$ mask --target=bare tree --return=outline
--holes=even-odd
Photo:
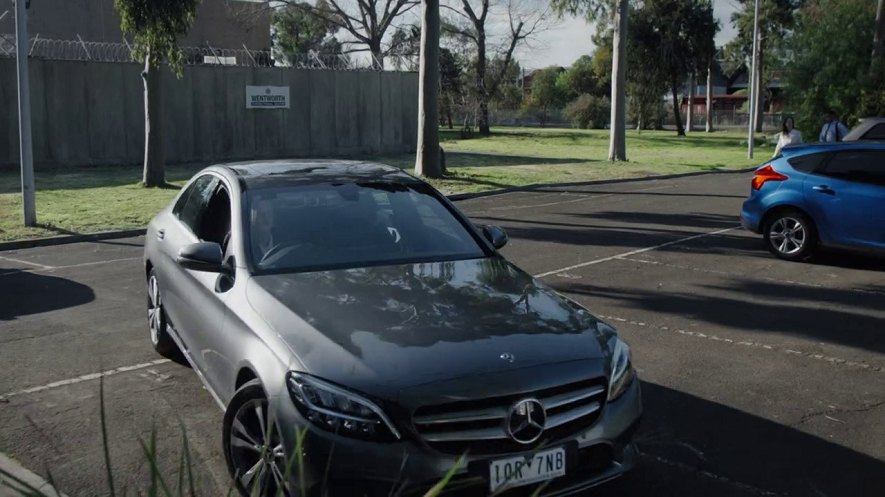
[[[478,107],[478,128],[481,135],[490,135],[489,122],[489,102],[498,91],[513,59],[514,52],[519,45],[526,43],[536,35],[548,28],[552,17],[549,9],[538,10],[536,5],[524,5],[518,0],[453,0],[453,5],[443,5],[456,16],[452,22],[447,22],[443,29],[448,33],[458,37],[474,46],[476,59],[474,77],[474,86]],[[507,25],[506,33],[497,48],[488,30],[490,17],[497,16],[498,7],[505,11]],[[502,61],[495,71],[489,71],[489,58],[496,58]],[[495,57],[488,57],[490,50]]]
[[[341,43],[352,48],[343,50],[344,53],[369,52],[376,68],[383,68],[385,56],[397,47],[385,42],[387,36],[392,30],[400,30],[400,26],[394,25],[395,20],[418,5],[418,0],[318,0],[314,6],[305,6],[302,0],[281,0],[276,4],[306,9],[327,23],[347,33],[352,40],[343,39]]]
[[[442,176],[440,156],[438,124],[438,93],[440,81],[439,74],[439,57],[440,15],[439,0],[422,0],[422,19],[420,45],[419,94],[418,134],[415,173],[420,176],[438,177]]]

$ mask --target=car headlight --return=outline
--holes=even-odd
[[[620,397],[626,390],[635,376],[635,371],[632,365],[632,359],[629,346],[619,338],[613,337],[609,343],[612,352],[611,359],[612,363],[610,381],[609,379],[608,401],[613,401]]]
[[[288,389],[291,397],[301,413],[311,422],[322,429],[342,435],[377,441],[402,438],[400,434],[391,421],[377,404],[352,392],[327,382],[302,373],[290,372],[287,378]]]

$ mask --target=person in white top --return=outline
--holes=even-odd
[[[825,122],[821,130],[819,141],[824,143],[841,141],[849,131],[845,124],[839,121],[835,111],[831,110],[828,110],[825,116]]]
[[[788,117],[783,120],[782,127],[782,131],[778,134],[778,138],[773,157],[777,157],[781,152],[782,148],[789,145],[800,144],[802,143],[802,137],[800,132],[794,128],[794,121],[792,117]]]

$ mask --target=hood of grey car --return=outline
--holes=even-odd
[[[248,293],[250,303],[272,326],[297,359],[297,366],[311,374],[355,388],[390,391],[405,387],[466,376],[524,368],[534,365],[603,357],[603,342],[597,331],[597,320],[588,312],[544,286],[500,257],[480,259],[261,276],[253,277]]]

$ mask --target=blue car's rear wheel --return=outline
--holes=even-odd
[[[769,250],[776,256],[783,259],[793,261],[801,261],[810,257],[817,244],[817,235],[814,225],[808,216],[800,211],[792,209],[784,209],[768,217],[763,227],[763,234]]]

